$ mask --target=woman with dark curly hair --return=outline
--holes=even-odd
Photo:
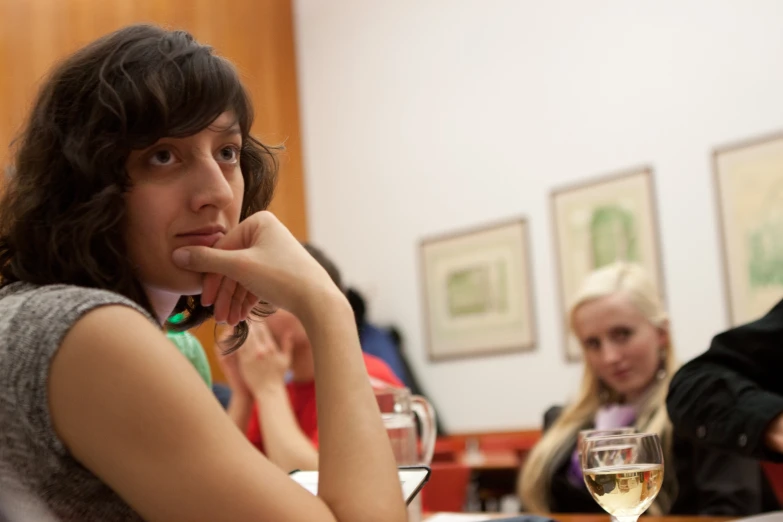
[[[393,458],[365,371],[350,305],[325,272],[266,208],[272,196],[276,167],[273,152],[249,135],[253,119],[250,100],[232,65],[184,32],[137,24],[100,38],[57,65],[43,84],[15,147],[13,173],[4,181],[0,211],[0,491],[40,499],[44,509],[65,520],[91,521],[162,520],[404,520],[405,512]],[[312,496],[259,453],[232,424],[194,369],[164,336],[163,327],[185,330],[209,318],[235,326],[229,349],[238,348],[247,336],[247,316],[268,314],[275,305],[298,316],[313,343],[320,429],[319,496]],[[186,320],[171,325],[167,319],[181,312]]]

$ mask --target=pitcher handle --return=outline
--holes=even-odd
[[[420,463],[428,465],[432,462],[437,434],[436,425],[436,414],[434,409],[428,401],[423,397],[415,395],[411,397],[411,409],[418,418],[422,428],[422,432],[421,436],[422,442]]]

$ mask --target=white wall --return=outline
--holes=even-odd
[[[338,261],[348,279],[370,293],[373,320],[400,325],[405,335],[415,368],[438,406],[448,428],[457,431],[536,427],[546,406],[568,399],[580,378],[580,366],[564,362],[548,194],[553,187],[643,164],[654,166],[667,293],[675,339],[682,360],[704,351],[712,335],[727,325],[711,166],[711,150],[716,146],[783,129],[783,2],[776,0],[544,0],[297,0],[296,7],[298,62],[310,236]],[[537,350],[530,353],[430,363],[425,354],[417,243],[421,237],[522,215],[531,222],[535,301],[539,337]]]

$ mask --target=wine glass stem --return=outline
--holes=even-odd
[[[614,522],[637,522],[639,517],[640,516],[611,516],[611,521]]]

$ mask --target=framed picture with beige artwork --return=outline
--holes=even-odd
[[[528,244],[528,222],[520,219],[424,239],[420,244],[423,301],[428,355],[431,361],[529,350],[535,347],[535,330]]]
[[[728,312],[730,324],[736,326],[759,318],[783,298],[783,133],[718,148],[714,151],[713,161],[724,262],[725,282],[728,300]]]
[[[555,249],[558,266],[560,300],[566,360],[571,361],[581,361],[581,349],[577,340],[570,332],[567,315],[568,309],[586,276],[594,270],[620,260],[638,263],[648,271],[662,298],[663,284],[652,168],[641,167],[624,172],[557,189],[552,192],[552,209],[555,228]]]

